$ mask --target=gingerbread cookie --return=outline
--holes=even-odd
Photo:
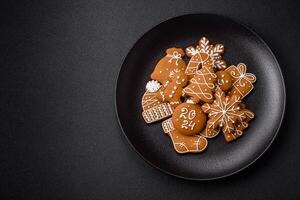
[[[226,71],[231,75],[233,82],[233,86],[231,90],[230,90],[228,94],[231,96],[231,95],[235,95],[240,97],[243,98],[250,93],[253,88],[254,88],[253,83],[256,82],[256,77],[254,74],[250,73],[246,73],[247,69],[246,65],[242,63],[240,63],[236,66],[232,65],[228,68],[224,71]]]
[[[225,91],[229,90],[232,86],[232,80],[230,74],[226,71],[218,71],[216,72],[217,78],[217,84],[220,88],[221,89],[224,91]]]
[[[166,50],[167,55],[160,60],[157,64],[152,74],[151,75],[151,79],[159,81],[160,83],[164,85],[166,84],[168,80],[170,75],[174,74],[175,71],[185,71],[186,65],[182,58],[185,55],[183,50],[179,48],[170,48]]]
[[[160,59],[151,75],[151,80],[146,85],[146,91],[142,99],[143,117],[146,123],[152,123],[163,119],[170,118],[162,122],[163,131],[168,134],[172,141],[175,151],[181,154],[186,153],[195,153],[204,151],[207,147],[208,143],[207,138],[211,138],[215,137],[222,131],[226,141],[231,142],[242,136],[249,123],[254,117],[254,113],[246,108],[245,104],[240,101],[253,90],[253,84],[256,80],[255,75],[246,72],[247,68],[245,64],[241,63],[236,66],[231,66],[227,69],[226,62],[221,58],[224,51],[224,46],[220,44],[211,45],[206,37],[202,37],[196,47],[191,46],[186,48],[185,52],[179,48],[170,48],[166,50],[167,55]],[[186,54],[190,59],[187,66],[182,58]]]
[[[247,128],[250,121],[254,118],[254,114],[253,112],[249,110],[244,108],[244,109],[240,110],[245,113],[245,119],[243,121],[239,122],[234,125],[234,131],[231,133],[224,134],[224,137],[227,142],[231,142],[231,141],[235,140],[243,135],[243,130]]]
[[[224,46],[220,44],[216,44],[215,46],[209,44],[209,40],[207,38],[203,37],[199,40],[199,45],[195,48],[191,46],[187,48],[186,49],[186,55],[191,58],[189,62],[185,71],[186,74],[190,76],[194,75],[199,68],[204,65],[211,64],[214,68],[219,69],[224,69],[226,68],[226,64],[224,60],[222,60],[221,54],[223,54],[224,50]]]
[[[188,153],[199,153],[203,151],[207,148],[208,142],[206,138],[202,136],[198,135],[190,135],[192,136],[182,134],[174,128],[173,123],[171,119],[167,119],[169,120],[165,120],[162,124],[164,130],[170,137],[172,141],[173,145],[174,148],[176,152],[181,154]],[[169,128],[164,128],[167,127]]]
[[[173,113],[173,107],[168,103],[162,103],[156,98],[157,92],[151,92],[147,90],[143,96],[142,99],[142,106],[143,110],[142,115],[146,123],[152,123],[166,118],[171,116]]]
[[[240,102],[241,102],[240,97],[234,95],[230,97],[229,96],[225,96],[225,93],[219,88],[216,89],[215,97],[215,101],[211,104],[207,103],[202,106],[203,111],[208,114],[209,119],[207,123],[208,128],[212,129],[216,129],[220,127],[221,127],[224,134],[231,133],[233,133],[234,129],[235,129],[234,124],[245,119],[245,114],[241,110],[239,106]]]
[[[207,65],[204,65],[201,69],[197,71],[195,75],[190,81],[190,82],[187,87],[185,87],[183,91],[185,95],[190,96],[194,103],[199,103],[197,102],[201,101],[209,103],[213,102],[214,98],[213,93],[215,87],[215,83],[217,79],[217,77],[211,64]]]
[[[220,130],[220,128],[212,129],[214,128],[209,128],[207,124],[205,128],[202,132],[201,130],[201,135],[207,138],[211,138],[215,137],[219,134]]]
[[[182,95],[182,88],[188,83],[188,79],[187,75],[183,72],[176,72],[172,77],[170,80],[169,84],[163,88],[159,90],[157,94],[157,98],[162,102],[168,102],[175,107],[181,103],[181,101],[180,99]]]
[[[173,113],[172,118],[173,123],[176,130],[185,135],[194,135],[200,132],[205,127],[206,123],[206,116],[202,110],[200,105],[197,104],[183,103],[176,107],[176,108]]]

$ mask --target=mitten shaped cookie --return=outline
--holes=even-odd
[[[191,76],[195,74],[197,70],[201,68],[201,66],[209,64],[211,64],[214,68],[219,69],[224,69],[226,68],[226,64],[224,60],[222,60],[221,54],[223,54],[224,50],[224,46],[220,44],[212,45],[209,44],[209,40],[207,38],[203,37],[199,40],[199,45],[195,47],[189,46],[191,47],[186,48],[186,55],[191,58],[189,62],[185,71],[185,73],[189,76]]]
[[[182,134],[177,130],[174,127],[173,123],[171,119],[166,119],[162,124],[164,132],[168,134],[172,141],[173,145],[174,148],[176,152],[181,154],[188,153],[199,153],[203,151],[207,148],[208,142],[206,138],[202,136],[198,135],[190,135],[192,136]]]
[[[215,87],[215,83],[217,79],[217,77],[211,64],[207,64],[209,65],[204,65],[201,69],[197,71],[195,75],[190,81],[190,82],[187,87],[185,87],[183,91],[185,96],[190,96],[192,101],[195,103],[197,103],[200,101],[204,102],[209,103],[213,102],[214,98],[213,93]]]
[[[240,63],[236,66],[232,65],[228,68],[225,71],[229,73],[231,75],[233,82],[233,87],[230,89],[228,94],[231,96],[231,95],[235,95],[241,97],[239,98],[243,98],[250,93],[253,88],[254,88],[253,83],[256,82],[256,77],[254,74],[250,73],[246,73],[247,69],[247,67],[245,64],[241,63]]]
[[[176,107],[173,113],[172,118],[173,123],[176,130],[185,135],[194,135],[198,134],[201,130],[203,130],[206,124],[206,116],[202,110],[200,105],[196,104],[193,104],[185,102]]]
[[[215,98],[216,98],[212,104],[205,103],[202,107],[203,111],[208,114],[209,120],[207,121],[207,125],[209,129],[213,129],[215,130],[221,127],[224,134],[232,133],[235,129],[234,124],[243,121],[245,118],[245,114],[241,110],[241,109],[239,105],[241,101],[240,99],[241,98],[234,95],[230,97],[229,96],[225,96],[225,93],[219,88],[216,89]]]
[[[188,79],[187,75],[183,72],[176,72],[173,76],[172,74],[172,78],[169,79],[170,81],[167,85],[159,90],[157,94],[157,98],[162,102],[168,102],[175,107],[181,103],[181,101],[180,99],[182,95],[182,91],[184,86],[188,83]]]
[[[182,58],[185,55],[183,50],[179,48],[170,48],[166,50],[167,55],[160,60],[157,64],[152,74],[151,75],[151,79],[159,81],[162,85],[166,85],[166,84],[171,74],[172,76],[175,72],[182,71],[184,72],[186,68],[186,65]]]

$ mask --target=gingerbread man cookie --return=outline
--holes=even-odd
[[[240,101],[241,103],[240,97],[234,95],[230,97],[229,96],[225,96],[225,93],[219,88],[216,89],[215,98],[216,98],[212,104],[205,103],[202,107],[203,111],[208,114],[209,119],[207,123],[208,128],[213,129],[217,129],[221,127],[224,134],[231,133],[235,130],[234,124],[245,119],[245,114],[241,110],[240,105],[239,107]]]
[[[240,63],[236,66],[232,65],[228,68],[224,71],[226,71],[231,75],[233,82],[233,86],[231,90],[230,90],[228,94],[231,96],[231,95],[235,95],[240,97],[243,98],[251,92],[253,88],[254,88],[253,83],[256,82],[256,77],[254,74],[250,73],[246,73],[247,69],[247,67],[244,63]]]
[[[176,152],[181,154],[190,153],[199,153],[203,151],[207,148],[208,144],[208,142],[206,138],[202,136],[198,135],[184,135],[174,128],[173,123],[171,119],[166,119],[162,124],[164,132],[168,134],[172,141],[173,145],[174,148]]]
[[[176,108],[173,113],[172,118],[173,123],[176,130],[185,135],[194,135],[198,134],[201,130],[203,130],[206,124],[206,116],[202,110],[200,105],[196,104],[187,103],[185,102],[176,107]]]
[[[188,83],[188,79],[187,75],[183,72],[181,72],[179,71],[174,74],[170,80],[169,84],[165,87],[159,90],[157,94],[157,98],[162,102],[168,102],[175,107],[181,103],[181,101],[180,99],[182,95],[182,91],[184,86]]]
[[[230,89],[231,89],[232,85],[232,80],[230,74],[226,71],[218,71],[216,72],[217,78],[217,83],[218,87],[224,91],[226,91]]]
[[[151,79],[159,81],[160,83],[164,85],[167,84],[168,78],[176,72],[174,71],[182,71],[184,72],[186,67],[186,63],[183,61],[182,57],[185,55],[183,50],[179,48],[170,48],[166,50],[167,55],[160,60],[157,64],[152,74],[151,75]]]
[[[211,64],[214,68],[219,69],[224,69],[226,68],[226,64],[224,60],[222,60],[221,54],[223,54],[224,50],[224,46],[220,44],[216,44],[215,46],[209,44],[209,40],[207,38],[203,37],[199,40],[199,45],[195,48],[191,46],[186,49],[186,55],[191,58],[189,62],[185,71],[186,74],[190,76],[194,75],[198,69],[202,66],[206,64]]]
[[[209,103],[213,102],[214,98],[213,93],[215,87],[215,83],[217,79],[217,75],[214,72],[212,65],[208,64],[210,65],[204,65],[201,69],[197,71],[195,75],[190,81],[190,82],[187,87],[185,87],[183,91],[185,95],[190,96],[194,103],[199,103],[197,102],[201,101]]]

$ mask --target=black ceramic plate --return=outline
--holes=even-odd
[[[152,165],[169,174],[188,179],[204,180],[224,177],[244,169],[260,157],[272,143],[280,127],[283,118],[285,107],[285,91],[284,82],[278,62],[269,48],[258,35],[245,26],[225,17],[207,14],[198,14],[194,15],[185,15],[168,20],[156,26],[141,37],[129,52],[123,64],[119,74],[116,90],[116,108],[119,122],[128,141],[141,156]],[[195,45],[201,36],[206,36],[211,42],[224,44],[225,48],[224,57],[228,65],[244,62],[248,67],[248,72],[254,73],[257,77],[254,91],[244,99],[249,108],[255,112],[256,116],[243,136],[230,144],[226,143],[221,133],[215,138],[209,140],[209,146],[204,153],[182,155],[175,153],[170,138],[162,132],[161,123],[147,125],[142,118],[141,98],[145,90],[145,85],[149,81],[151,73],[159,59],[165,55],[165,49],[172,47],[179,47],[184,48],[190,45]]]

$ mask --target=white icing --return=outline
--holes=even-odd
[[[175,63],[177,67],[178,65],[178,60],[181,59],[181,54],[176,51],[174,51],[173,54],[167,54],[166,58],[167,57],[170,57],[169,61],[167,62],[171,63],[173,59],[175,59]]]
[[[192,86],[196,86],[196,89],[192,89],[188,86],[189,87],[184,88],[184,92],[190,96],[195,95],[200,99],[204,98],[203,97],[207,99],[213,99],[213,97],[212,93],[208,92],[207,92],[206,88],[214,89],[215,86],[214,85],[211,81],[211,77],[214,78],[216,78],[216,74],[212,72],[205,66],[205,67],[200,70],[199,70],[196,72],[196,76],[190,80],[190,84],[192,84]],[[205,86],[203,91],[202,87]]]
[[[176,68],[170,72],[169,75],[170,78],[174,78],[173,77],[176,73],[182,71],[180,69]]]
[[[254,88],[252,82],[253,84],[256,80],[256,76],[254,74],[250,73],[246,73],[247,69],[247,67],[244,63],[240,63],[236,66],[238,67],[232,66],[231,65],[228,69],[228,70],[235,81],[234,80],[233,87],[233,93],[236,93],[236,91],[243,97],[244,97]],[[242,88],[246,86],[246,82],[248,82],[249,83],[248,88],[250,88],[250,89],[243,91]]]
[[[153,80],[149,81],[146,85],[146,90],[150,92],[155,92],[159,90],[161,88],[161,84],[157,81],[156,80]]]
[[[195,125],[195,122],[191,121],[196,117],[196,112],[195,110],[191,110],[189,111],[186,107],[182,107],[184,108],[181,108],[181,113],[179,117],[179,118],[184,119],[181,125],[181,129],[182,128],[193,130]]]
[[[180,118],[187,119],[186,114],[188,113],[188,109],[186,107],[182,107],[184,108],[181,108],[181,113],[179,117]]]
[[[187,99],[186,103],[192,104],[196,104],[195,103],[192,99]]]
[[[220,60],[220,56],[224,51],[224,46],[220,44],[216,44],[212,49],[210,44],[209,46],[209,41],[206,37],[202,37],[199,42],[200,46],[197,46],[196,50],[194,47],[190,47],[186,49],[187,53],[191,54],[192,56],[189,62],[185,72],[188,75],[192,75],[198,70],[199,66],[205,64],[203,63],[207,61],[208,57],[212,63],[213,67],[218,69],[222,69],[226,68],[226,63],[222,60]],[[204,55],[202,54],[206,54],[206,59],[203,59]]]
[[[232,132],[234,129],[234,124],[236,120],[242,121],[245,117],[244,113],[243,112],[239,112],[240,108],[237,105],[241,102],[239,98],[235,96],[231,99],[227,98],[224,93],[218,87],[218,89],[215,94],[216,98],[216,99],[212,105],[208,104],[203,105],[202,109],[203,108],[205,112],[209,112],[209,117],[211,118],[209,121],[209,128],[216,128],[216,124],[220,121],[219,127],[223,127],[223,132]]]
[[[191,121],[189,122],[188,120],[184,120],[181,126],[181,128],[189,129],[189,127],[192,131],[194,129],[195,123],[196,122]]]

